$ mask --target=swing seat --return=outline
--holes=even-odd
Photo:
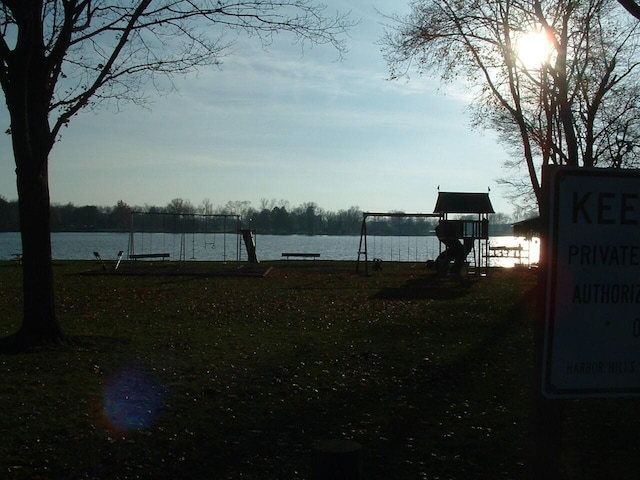
[[[165,259],[170,257],[170,253],[149,253],[147,254],[131,254],[129,255],[129,259],[135,260],[139,259],[152,258],[160,258]]]
[[[373,267],[374,271],[382,271],[382,266],[383,260],[380,258],[374,258],[373,261]]]

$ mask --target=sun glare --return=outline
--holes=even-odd
[[[538,30],[528,32],[521,35],[516,42],[516,52],[519,60],[525,68],[530,69],[539,68],[544,62],[548,60],[553,50],[553,46],[544,31]]]

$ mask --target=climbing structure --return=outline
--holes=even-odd
[[[439,257],[435,261],[435,267],[445,274],[450,268],[453,273],[458,273],[460,269],[466,262],[477,274],[488,271],[489,246],[488,215],[495,213],[487,193],[438,192],[438,197],[434,211],[440,218],[436,232],[440,241],[441,249]]]

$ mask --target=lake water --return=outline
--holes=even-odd
[[[240,236],[231,233],[201,234],[188,235],[158,233],[136,234],[131,248],[129,233],[65,233],[52,233],[52,255],[54,260],[93,260],[95,250],[106,260],[114,260],[121,249],[126,254],[168,253],[171,260],[226,261],[247,261],[247,254]],[[256,235],[257,256],[261,260],[281,260],[283,252],[319,253],[322,260],[357,260],[360,236]],[[369,236],[367,244],[368,258],[380,258],[384,261],[421,262],[436,258],[439,252],[439,242],[435,236],[412,237],[408,236]],[[493,247],[523,247],[522,264],[538,262],[539,242],[536,238],[530,242],[521,237],[501,236],[491,238],[489,244]],[[0,233],[0,260],[8,260],[21,252],[20,233]],[[516,261],[511,258],[489,258],[490,266],[512,266]]]

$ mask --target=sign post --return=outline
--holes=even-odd
[[[543,170],[543,194],[540,269],[538,300],[538,320],[535,328],[537,384],[534,390],[531,431],[532,435],[529,479],[558,479],[562,444],[562,426],[566,399],[592,397],[616,397],[640,395],[640,170],[593,169],[550,166]]]
[[[544,343],[542,359],[542,394],[549,399],[627,396],[640,395],[640,171],[573,168],[557,168],[551,177],[550,192],[544,326]]]

